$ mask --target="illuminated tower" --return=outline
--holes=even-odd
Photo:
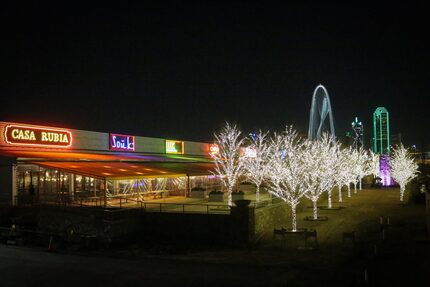
[[[328,93],[326,89],[323,85],[318,85],[314,91],[312,101],[310,116],[308,135],[308,139],[312,140],[320,138],[323,132],[329,132],[335,138],[335,131],[331,106],[330,99]],[[329,127],[325,126],[325,122],[328,115]]]
[[[378,107],[375,111],[373,115],[373,148],[374,152],[380,154],[380,175],[382,182],[384,186],[389,186],[393,184],[393,180],[390,176],[389,170],[390,138],[389,114],[386,108],[382,107]]]
[[[373,128],[374,132],[373,139],[373,151],[382,155],[389,155],[390,151],[390,137],[389,118],[389,114],[386,108],[382,107],[378,107],[375,111],[373,115]]]
[[[361,147],[363,147],[364,139],[364,129],[363,125],[361,121],[358,121],[358,119],[356,116],[355,119],[352,123],[353,137],[353,141],[352,146],[354,149],[358,149]]]

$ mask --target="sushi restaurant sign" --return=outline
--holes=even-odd
[[[73,137],[71,132],[67,130],[61,129],[40,127],[27,125],[9,125],[5,127],[5,132],[4,134],[6,143],[13,145],[26,146],[42,147],[65,148],[69,148],[72,144],[72,139]]]

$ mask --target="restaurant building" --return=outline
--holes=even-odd
[[[207,188],[218,185],[218,180],[209,172],[214,168],[210,153],[218,151],[214,144],[196,142],[111,133],[88,131],[0,121],[0,203],[13,205],[37,202],[75,205],[113,207],[126,205],[159,198],[188,197],[193,186],[203,186]]]

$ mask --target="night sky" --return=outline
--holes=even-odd
[[[23,3],[10,2],[0,4],[1,37],[0,120],[33,123],[96,131],[125,133],[145,136],[204,141],[211,140],[213,134],[226,120],[235,122],[246,132],[257,129],[281,130],[286,124],[294,124],[300,131],[307,132],[312,93],[318,84],[324,84],[330,94],[338,137],[346,132],[355,116],[364,121],[366,142],[370,142],[372,114],[376,107],[384,106],[390,111],[392,133],[401,133],[405,144],[430,144],[427,93],[429,89],[429,34],[425,8],[408,1],[399,6],[395,1],[379,4],[362,1],[352,4],[301,2],[287,5],[276,2],[263,1],[259,4],[251,4],[246,1],[177,2],[149,3],[118,1],[114,4],[67,1]]]

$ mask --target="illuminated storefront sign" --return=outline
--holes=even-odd
[[[257,156],[256,150],[253,148],[249,147],[245,147],[243,150],[243,156],[249,158],[256,158]]]
[[[7,143],[12,145],[31,146],[49,147],[62,148],[69,148],[72,144],[72,133],[69,131],[60,129],[39,127],[34,126],[18,125],[8,125],[5,129],[5,139]]]
[[[135,149],[135,138],[134,136],[115,134],[110,134],[109,137],[110,138],[109,143],[109,150],[128,151],[134,151]]]
[[[219,146],[216,144],[210,144],[209,149],[209,153],[212,157],[213,156],[219,153]]]
[[[166,140],[166,153],[171,154],[184,154],[184,142],[180,141],[170,140]]]

